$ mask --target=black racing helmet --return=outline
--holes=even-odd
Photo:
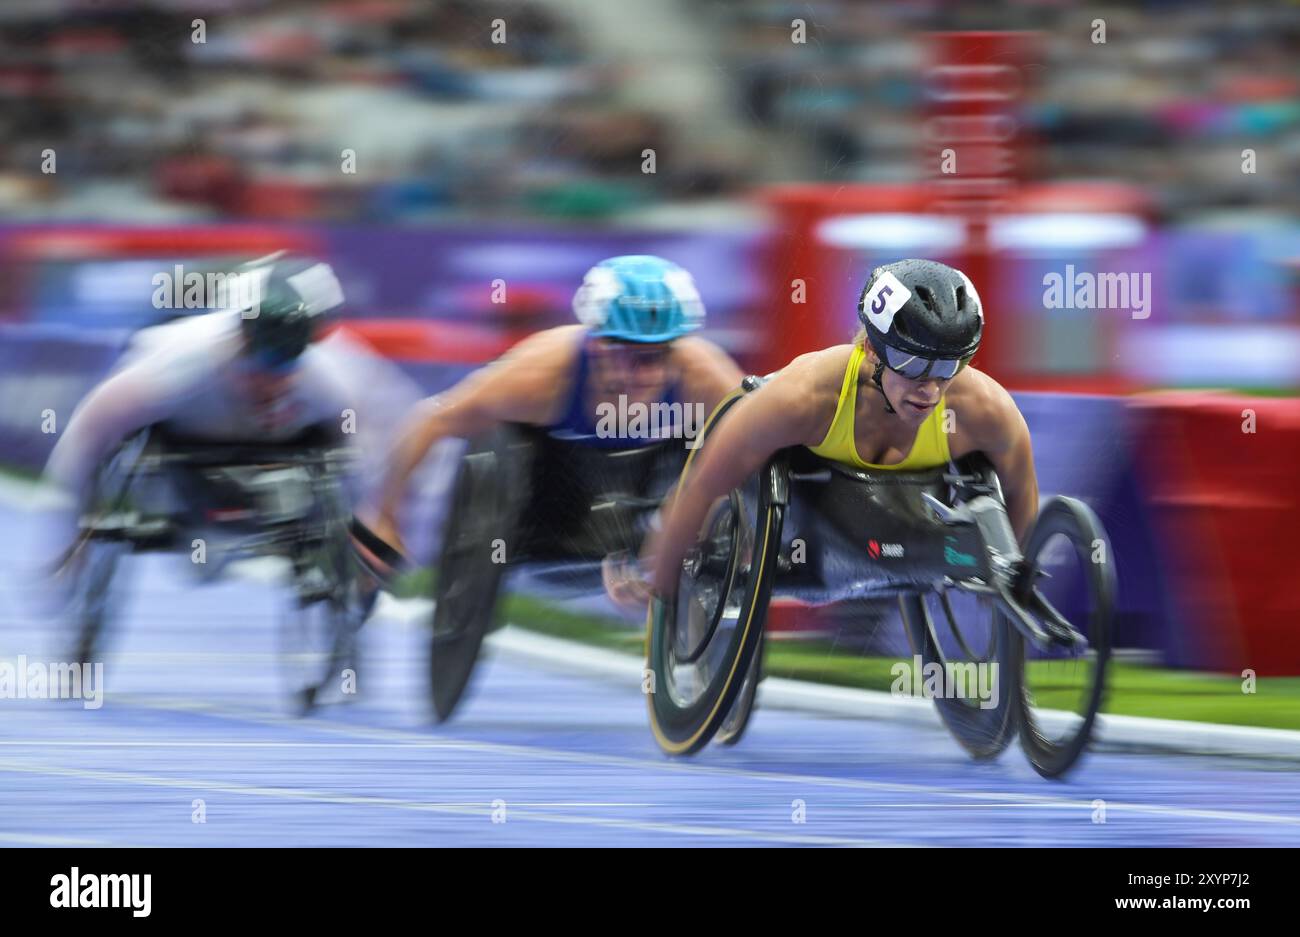
[[[244,264],[235,273],[251,278],[253,288],[241,291],[255,300],[240,309],[242,329],[249,353],[260,366],[273,370],[281,370],[291,366],[317,336],[326,313],[342,305],[343,295],[338,280],[329,264],[312,258],[282,251]]]
[[[921,259],[908,259],[874,268],[859,298],[858,314],[880,363],[912,379],[931,377],[952,378],[973,356],[981,343],[984,321],[981,300],[972,283],[961,271],[942,263]]]

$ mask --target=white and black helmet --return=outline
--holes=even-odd
[[[241,309],[242,327],[250,354],[265,367],[279,369],[290,366],[318,335],[327,314],[343,304],[342,290],[330,265],[313,258],[282,251],[244,264],[237,272],[242,276],[257,280],[255,307]]]
[[[981,299],[966,274],[943,263],[921,259],[908,259],[874,268],[859,298],[858,313],[872,348],[882,364],[912,379],[932,376],[950,379],[976,354],[982,337],[984,322]]]

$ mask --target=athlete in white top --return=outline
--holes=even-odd
[[[420,398],[417,387],[394,366],[342,332],[314,342],[321,316],[342,302],[342,293],[328,265],[280,254],[253,263],[265,271],[263,291],[255,318],[235,309],[198,315],[140,331],[114,372],[90,393],[75,410],[48,461],[44,476],[64,495],[63,535],[76,536],[64,526],[75,523],[95,470],[121,442],[142,428],[159,425],[173,435],[214,443],[272,443],[292,440],[309,428],[322,425],[353,445],[357,454],[358,496],[363,496],[373,473],[367,459],[382,460],[395,420]]]

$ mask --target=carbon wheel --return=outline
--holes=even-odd
[[[784,465],[774,460],[745,488],[716,504],[706,535],[687,558],[672,605],[654,599],[648,613],[648,660],[652,683],[647,689],[652,730],[660,746],[670,754],[692,754],[705,745],[732,715],[760,649],[784,520],[784,505],[776,503],[771,495]],[[748,721],[752,698],[740,706],[729,734],[737,740]]]
[[[712,740],[717,744],[725,746],[734,746],[740,742],[751,722],[756,701],[757,690],[763,675],[763,662],[765,654],[766,640],[764,636],[747,672],[740,692],[730,711]]]
[[[956,741],[976,760],[992,759],[1004,751],[1014,736],[1016,705],[1014,680],[1009,678],[1012,632],[1009,621],[986,599],[949,589],[945,592],[901,597],[900,605],[908,638],[914,653],[919,657],[922,671],[913,678],[922,683],[926,674],[940,672],[945,693],[933,699],[939,715]]]
[[[1030,650],[1018,632],[1013,643],[1013,664],[1017,679],[1021,745],[1035,770],[1047,778],[1061,778],[1076,764],[1088,745],[1098,715],[1104,705],[1107,674],[1112,651],[1116,580],[1111,546],[1099,519],[1087,505],[1073,498],[1055,497],[1042,509],[1028,541],[1023,583],[1026,607],[1042,621],[1049,610],[1084,640],[1072,647],[1058,644],[1046,650]]]
[[[434,605],[430,654],[431,697],[437,721],[444,722],[455,712],[470,683],[484,638],[495,625],[499,595],[516,534],[526,478],[521,468],[521,445],[509,431],[502,430],[483,443],[472,445],[464,456],[454,485],[433,588]]]

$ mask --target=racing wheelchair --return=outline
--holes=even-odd
[[[451,717],[469,687],[485,636],[501,625],[498,604],[508,573],[527,575],[530,587],[554,599],[602,593],[601,565],[608,557],[637,552],[663,495],[681,471],[688,451],[681,440],[666,440],[635,448],[607,449],[552,437],[545,430],[520,424],[504,424],[487,434],[469,441],[452,485],[431,592],[434,600],[430,654],[430,686],[434,712],[439,723]]]
[[[304,714],[318,702],[325,686],[339,684],[343,670],[356,667],[356,636],[374,594],[364,592],[347,536],[351,510],[346,481],[352,456],[324,427],[313,427],[291,441],[275,443],[216,443],[180,437],[157,424],[130,437],[97,470],[80,517],[78,538],[56,573],[65,584],[65,621],[72,634],[64,636],[75,661],[90,661],[101,650],[122,594],[113,584],[124,556],[148,552],[190,552],[199,581],[214,581],[234,560],[275,556],[289,562],[292,609],[279,621],[277,654],[281,677],[291,708]]]
[[[957,685],[983,668],[991,693],[930,693],[949,732],[976,760],[997,757],[1017,733],[1031,765],[1046,778],[1062,777],[1087,747],[1103,699],[1111,650],[1116,582],[1108,540],[1097,515],[1081,501],[1057,495],[1044,503],[1022,553],[1009,522],[998,478],[987,458],[977,453],[938,469],[916,472],[862,471],[820,458],[802,446],[778,451],[752,479],[714,504],[697,541],[685,558],[674,597],[650,602],[647,626],[647,666],[654,680],[647,698],[652,732],[665,753],[694,754],[726,725],[747,721],[761,664],[765,614],[774,592],[820,605],[848,598],[896,599],[920,669]],[[764,381],[752,376],[714,412],[704,429],[702,446],[727,410]]]

